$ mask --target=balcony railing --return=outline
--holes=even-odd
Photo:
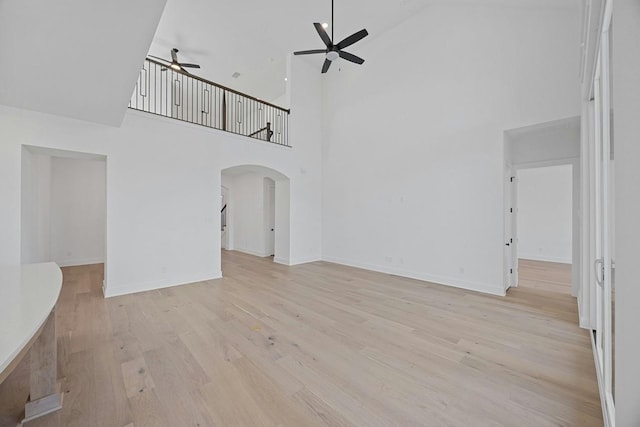
[[[130,103],[129,108],[254,138],[289,147],[289,134],[288,127],[290,110],[269,103],[194,75],[175,70],[160,62],[147,58],[140,72]]]

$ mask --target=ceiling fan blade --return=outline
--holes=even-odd
[[[171,51],[171,55],[173,62],[178,62],[177,55],[178,49],[174,48]]]
[[[180,63],[181,68],[182,67],[191,68],[200,68],[200,65],[196,64],[186,63]]]
[[[322,73],[326,73],[331,65],[332,61],[326,58],[322,68]]]
[[[327,47],[331,47],[332,46],[332,42],[325,30],[320,23],[314,23],[314,25],[320,37]]]
[[[364,59],[350,53],[342,51],[339,51],[339,56],[344,59],[351,62],[358,64],[362,64],[364,63]]]
[[[163,61],[169,63],[170,63],[170,61],[163,58],[158,57],[153,55],[147,55],[148,57],[158,60]]]
[[[301,55],[314,54],[325,53],[328,51],[325,49],[314,49],[316,50],[312,50],[300,51],[294,52],[294,55]]]
[[[337,44],[338,49],[343,49],[357,42],[362,39],[368,35],[367,29],[363,29],[349,36]]]

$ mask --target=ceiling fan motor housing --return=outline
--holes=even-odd
[[[302,51],[296,51],[293,55],[325,54],[325,60],[321,72],[326,73],[329,69],[333,61],[342,58],[348,61],[358,64],[363,64],[365,60],[342,49],[348,47],[362,39],[368,35],[367,29],[363,29],[355,33],[336,44],[333,41],[333,30],[334,26],[333,17],[333,0],[332,1],[332,35],[331,39],[325,30],[325,26],[317,22],[313,24],[316,30],[326,47],[326,49],[317,49]]]

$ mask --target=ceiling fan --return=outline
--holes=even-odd
[[[334,1],[332,0],[332,22],[331,26],[332,34],[330,39],[323,25],[319,23],[314,23],[315,28],[326,47],[325,49],[319,49],[294,52],[294,55],[318,54],[325,53],[325,59],[321,72],[326,73],[331,65],[331,63],[340,57],[351,62],[358,64],[364,63],[364,59],[350,53],[343,51],[343,49],[359,41],[368,35],[367,29],[363,29],[355,33],[336,44],[333,43],[334,21]]]
[[[196,64],[186,63],[182,63],[178,61],[177,57],[178,49],[174,48],[171,51],[171,56],[172,60],[170,61],[166,59],[157,57],[152,55],[148,55],[149,57],[163,61],[169,63],[168,67],[176,71],[180,71],[184,72],[188,74],[188,71],[184,68],[200,68],[200,66]],[[163,68],[162,71],[166,71],[166,68]]]

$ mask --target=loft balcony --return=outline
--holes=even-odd
[[[147,58],[141,70],[128,107],[137,110],[232,133],[284,146],[289,146],[289,110],[183,71],[175,70],[160,62]]]

